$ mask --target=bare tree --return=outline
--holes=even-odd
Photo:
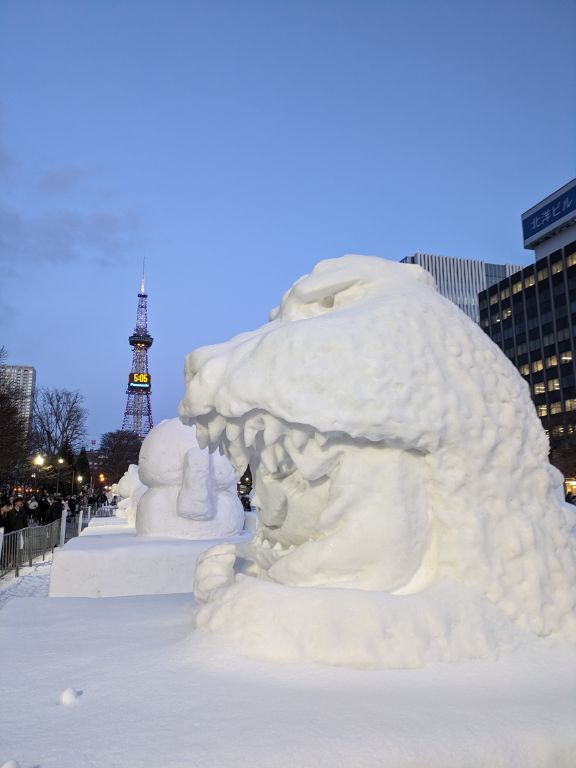
[[[105,474],[107,482],[113,483],[118,481],[127,470],[131,463],[137,464],[141,445],[141,440],[138,435],[131,431],[118,430],[113,432],[109,432],[102,435],[100,449],[99,453],[102,457],[102,469]]]
[[[86,434],[86,420],[87,412],[83,405],[83,396],[77,391],[71,391],[64,389],[57,389],[43,388],[36,392],[33,409],[33,436],[35,449],[50,456],[54,456],[70,450],[78,451]]]

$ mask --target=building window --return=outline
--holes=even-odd
[[[525,376],[529,375],[529,366],[528,364],[524,364],[520,366],[519,370],[521,374]]]
[[[532,362],[532,371],[535,372],[542,371],[543,369],[543,364],[542,360],[537,360]]]
[[[557,403],[552,403],[550,406],[550,414],[552,415],[556,414],[561,413],[562,408],[561,407],[561,403],[559,402],[555,402]],[[576,403],[576,399],[574,402]]]
[[[537,274],[538,281],[545,280],[548,276],[548,269],[546,268],[542,268],[544,269],[539,270]]]
[[[501,295],[501,300],[503,300],[510,297],[510,289],[511,288],[507,287],[502,290],[500,297]],[[575,259],[575,264],[576,262],[576,253],[574,257]]]
[[[490,297],[490,305],[494,305],[498,303],[498,295],[496,294]]]
[[[549,392],[554,391],[556,391],[560,390],[560,381],[558,378],[554,378],[549,380],[547,386]]]
[[[542,404],[544,405],[539,405],[537,406],[537,410],[538,416],[542,417],[547,415],[548,413],[547,404]]]
[[[566,258],[566,266],[569,267],[574,266],[576,263],[576,253],[573,253]]]
[[[516,294],[522,291],[522,283],[520,282],[518,282],[513,284],[512,289],[513,294]]]
[[[565,402],[565,410],[567,411],[571,411],[576,410],[576,399],[567,399]]]
[[[508,319],[512,314],[512,310],[509,308],[507,308],[502,311],[502,318],[503,320]]]
[[[562,364],[566,363],[571,362],[573,358],[573,354],[572,351],[568,351],[561,353],[560,359]]]
[[[551,270],[552,274],[556,274],[562,271],[563,269],[563,263],[559,261],[551,265]]]
[[[534,275],[530,275],[525,278],[524,283],[524,287],[527,288],[532,286],[535,285],[535,279]]]
[[[533,389],[535,395],[544,394],[545,392],[545,386],[544,382],[541,382],[534,384]]]
[[[545,365],[546,363],[546,368],[552,367],[557,365],[557,358],[556,354],[546,358]]]

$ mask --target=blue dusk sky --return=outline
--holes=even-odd
[[[155,422],[174,416],[182,393],[184,356],[197,346],[217,342],[263,324],[285,290],[319,260],[349,253],[373,254],[395,260],[419,251],[505,263],[529,264],[534,255],[522,247],[520,214],[576,176],[576,0],[101,0],[0,0],[0,344],[7,346],[10,362],[34,365],[39,386],[78,389],[85,395],[90,439],[121,427],[132,354],[127,340],[134,327],[142,260],[145,256],[150,330],[155,342],[149,353]]]

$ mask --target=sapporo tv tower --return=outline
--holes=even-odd
[[[132,369],[129,375],[126,393],[128,397],[123,420],[122,430],[135,432],[142,440],[153,427],[151,404],[151,379],[148,367],[148,349],[153,345],[153,338],[149,335],[147,325],[147,295],[145,291],[144,264],[143,268],[140,291],[138,295],[138,305],[135,331],[129,338],[129,343],[133,349]]]

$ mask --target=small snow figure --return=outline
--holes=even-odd
[[[1,768],[21,768],[20,764],[17,760],[11,759],[2,764]]]
[[[74,689],[74,688],[70,687],[60,693],[58,701],[60,705],[68,706],[77,703],[78,698],[81,694],[81,692]]]

